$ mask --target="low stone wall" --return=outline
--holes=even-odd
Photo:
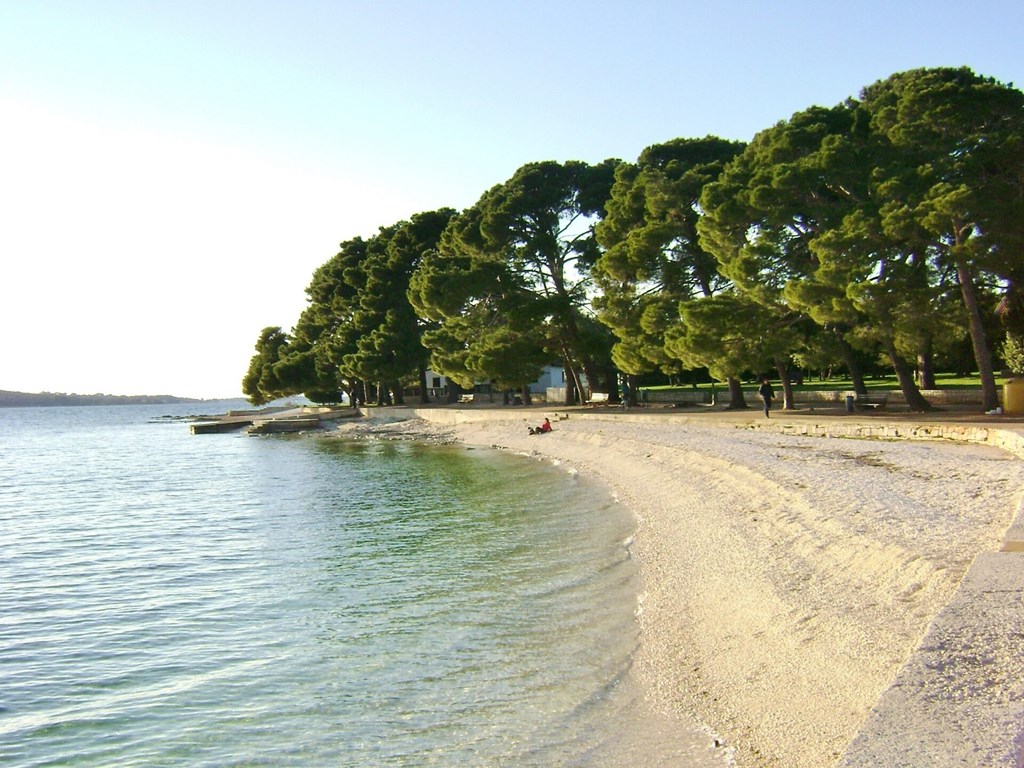
[[[643,403],[658,404],[712,404],[712,390],[705,388],[680,387],[665,389],[638,389],[638,400]],[[981,387],[965,389],[922,390],[922,394],[931,404],[936,406],[975,405],[981,407],[984,401]],[[794,392],[794,403],[842,405],[846,396],[853,396],[855,392],[846,390],[814,390]],[[566,391],[564,387],[549,387],[546,391],[546,403],[561,405],[565,403]],[[901,390],[871,390],[872,394],[887,395],[889,404],[905,406],[906,400]],[[723,385],[714,389],[714,403],[727,405],[731,400],[728,388]],[[757,400],[756,390],[745,388],[745,397]],[[776,385],[776,396],[781,400],[781,387]]]
[[[546,402],[553,404],[565,404],[567,391],[565,387],[548,387],[545,394],[546,398]]]
[[[638,392],[638,400],[643,403],[658,404],[711,404],[711,391],[707,389],[681,388],[652,390],[640,388]]]
[[[983,406],[983,394],[981,388],[969,389],[921,390],[922,394],[929,403],[936,406],[973,405]],[[794,403],[822,404],[843,404],[847,396],[856,396],[852,390],[815,390],[794,392]],[[884,395],[888,397],[888,403],[895,405],[906,405],[906,398],[901,390],[873,390],[869,391],[873,395]],[[720,404],[730,402],[731,398],[727,389],[723,389],[716,395],[716,402]],[[756,391],[745,390],[745,396],[757,397]],[[776,397],[781,398],[781,388],[776,387]]]

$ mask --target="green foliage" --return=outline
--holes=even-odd
[[[774,337],[774,359],[783,362],[796,353],[825,344],[837,351],[852,368],[851,348],[842,336],[850,326],[863,318],[845,291],[855,279],[851,265],[838,262],[824,266],[814,248],[816,239],[845,219],[863,197],[864,182],[850,170],[855,166],[847,142],[861,133],[856,114],[846,104],[832,108],[812,107],[762,132],[704,189],[700,202],[704,215],[697,224],[701,244],[715,256],[720,272],[734,282],[735,289],[764,308],[767,326],[778,329]]]
[[[588,306],[589,271],[598,254],[592,228],[608,194],[617,160],[593,166],[578,162],[530,164],[522,167],[507,181],[488,190],[475,205],[453,218],[436,251],[426,256],[410,283],[410,301],[424,316],[440,325],[424,337],[432,351],[431,365],[464,385],[475,378],[497,380],[508,386],[520,386],[535,378],[541,364],[561,357],[570,371],[578,363],[588,368],[595,356],[608,358],[609,349],[595,349],[582,330]]]
[[[242,381],[242,391],[253,405],[262,405],[290,393],[278,377],[275,368],[281,357],[282,351],[287,347],[288,337],[280,327],[268,327],[263,329],[255,346],[256,354],[252,356],[249,367]]]
[[[719,379],[768,368],[793,356],[822,367],[840,360],[853,372],[860,357],[885,352],[914,404],[913,380],[905,359],[957,358],[969,338],[988,401],[995,394],[988,340],[1006,330],[1005,357],[1018,367],[1024,321],[1024,93],[964,68],[935,68],[896,73],[836,107],[811,107],[761,132],[747,145],[711,137],[673,140],[646,148],[635,163],[527,163],[460,214],[448,209],[415,215],[370,237],[343,242],[337,255],[317,269],[307,290],[309,302],[289,337],[278,328],[264,329],[242,388],[255,401],[300,391],[328,398],[362,380],[393,382],[409,379],[428,365],[467,387],[482,378],[515,388],[535,378],[542,365],[561,358],[570,377],[581,367],[595,383],[609,363],[630,374],[678,375],[687,367],[707,367]],[[999,328],[990,307],[1001,298]]]
[[[916,69],[894,75],[863,90],[861,102],[879,146],[887,151],[876,153],[874,175],[881,231],[897,247],[933,261],[935,270],[953,269],[960,289],[988,409],[998,404],[988,338],[978,295],[978,284],[994,274],[1011,281],[1021,275],[1020,258],[1006,246],[1020,243],[1020,217],[1024,213],[1019,154],[1024,138],[1024,94],[992,79],[977,76],[967,68]]]
[[[746,370],[769,370],[780,349],[786,349],[791,343],[786,330],[773,327],[774,317],[770,309],[739,292],[726,292],[717,295],[681,303],[679,311],[682,322],[672,327],[666,335],[666,348],[690,368],[707,367],[712,376],[721,381],[738,377]]]
[[[1009,370],[1016,374],[1024,374],[1024,338],[1013,335],[1007,335],[1003,343],[1002,352],[1004,360]]]
[[[455,213],[451,208],[417,214],[408,221],[381,230],[368,244],[366,257],[361,264],[363,283],[357,290],[358,307],[352,320],[358,331],[354,350],[342,356],[341,369],[344,375],[370,381],[400,381],[416,374],[426,366],[428,353],[421,340],[424,324],[409,298],[411,280],[422,260],[436,249],[442,233]]]
[[[1012,165],[1007,151],[1021,135],[1021,93],[964,70],[937,69],[903,72],[864,90],[862,97],[831,108],[811,108],[759,134],[747,149],[705,192],[701,202],[707,214],[699,225],[702,241],[718,258],[723,274],[767,305],[778,301],[824,325],[842,324],[854,329],[851,335],[883,344],[898,369],[903,355],[916,354],[929,345],[949,308],[942,303],[951,269],[960,288],[987,397],[994,394],[984,326],[977,297],[976,281],[999,263],[995,235],[997,218],[980,212],[995,209],[987,189],[994,170]]]
[[[342,357],[355,347],[356,331],[353,321],[358,302],[358,289],[363,283],[362,262],[366,259],[367,243],[359,237],[342,243],[337,254],[315,270],[306,292],[308,304],[301,314],[292,332],[292,337],[277,366],[277,374],[293,393],[301,392],[314,401],[337,401],[346,384],[339,369]]]
[[[710,296],[726,287],[727,281],[717,272],[715,258],[701,247],[697,237],[697,224],[701,215],[698,200],[706,184],[718,176],[724,164],[742,149],[742,144],[711,137],[699,140],[677,140],[646,148],[636,164],[620,164],[606,207],[608,215],[595,227],[598,240],[605,249],[593,272],[602,294],[593,301],[600,320],[614,330],[619,340],[612,353],[616,364],[627,373],[638,374],[657,369],[667,374],[679,373],[683,363],[666,349],[665,333],[680,320],[676,308],[678,302],[701,296]]]
[[[305,392],[311,399],[337,401],[343,388],[352,393],[359,381],[398,382],[415,376],[426,363],[428,354],[420,339],[426,323],[409,301],[409,283],[424,256],[436,248],[439,237],[454,213],[450,208],[419,214],[382,230],[369,239],[356,238],[342,243],[337,254],[316,270],[306,291],[308,303],[293,332],[294,337],[275,369],[278,378],[294,392]]]

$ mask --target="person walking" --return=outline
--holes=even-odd
[[[766,418],[770,418],[769,414],[771,401],[775,398],[774,390],[767,375],[765,375],[759,388],[758,392],[764,404],[764,414]]]

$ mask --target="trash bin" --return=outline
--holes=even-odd
[[[1008,379],[1003,387],[1003,413],[1011,415],[1024,415],[1024,379]]]
[[[847,413],[854,413],[854,407],[855,397],[852,395],[845,395],[845,407]]]

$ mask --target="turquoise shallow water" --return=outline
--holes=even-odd
[[[634,614],[637,574],[626,545],[634,523],[604,492],[543,463],[495,452],[405,443],[230,435],[191,436],[185,424],[153,417],[189,413],[195,406],[0,409],[0,764],[7,766],[450,766],[603,765],[619,761],[635,702],[624,683],[637,639]]]

